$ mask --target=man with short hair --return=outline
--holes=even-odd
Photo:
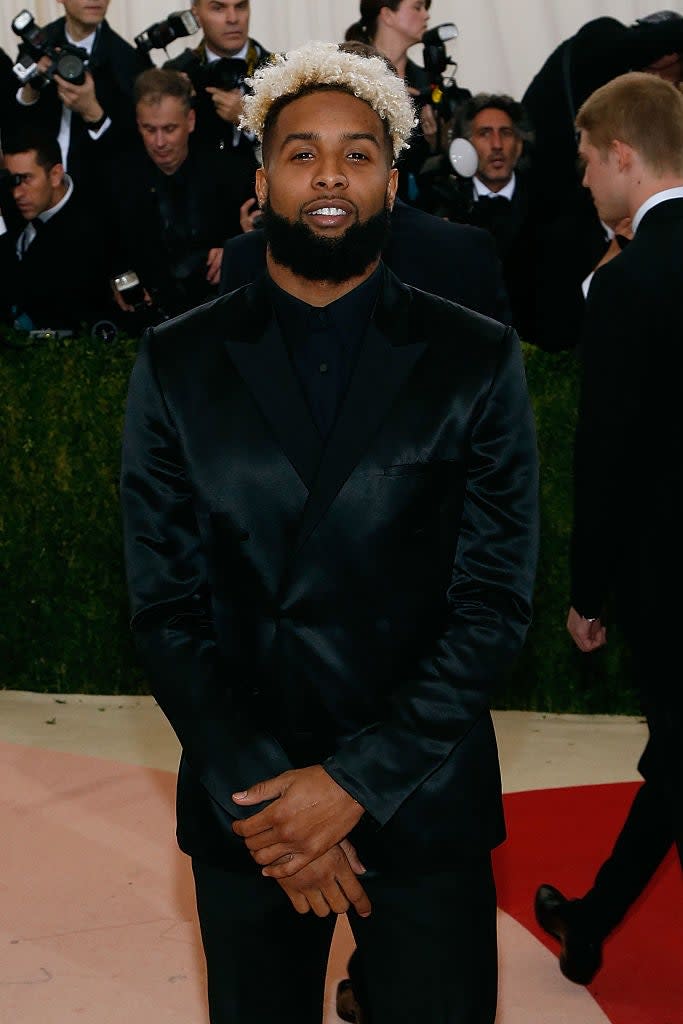
[[[58,0],[64,6],[64,16],[46,26],[46,36],[51,46],[59,47],[69,44],[83,48],[87,54],[87,67],[83,84],[70,83],[55,74],[54,83],[38,91],[29,82],[18,90],[17,97],[21,122],[59,140],[63,164],[80,189],[97,198],[97,183],[106,159],[130,142],[134,135],[132,91],[135,76],[151,65],[149,58],[142,55],[112,30],[105,18],[110,0]],[[44,58],[39,66],[50,63],[49,58]]]
[[[224,239],[240,231],[239,207],[252,193],[252,176],[237,165],[228,164],[215,152],[193,145],[196,117],[192,104],[192,86],[178,71],[154,68],[141,74],[135,84],[136,118],[142,144],[112,165],[110,190],[112,207],[117,211],[116,273],[134,269],[145,289],[167,315],[175,315],[214,296],[219,279]],[[125,309],[127,304],[117,295],[118,303]]]
[[[600,218],[607,224],[630,218],[635,237],[622,252],[595,272],[588,296],[582,340],[582,389],[575,443],[574,518],[571,551],[571,605],[566,626],[580,651],[591,653],[605,645],[610,607],[631,652],[636,680],[650,735],[638,767],[644,779],[611,854],[597,873],[593,886],[581,899],[568,900],[555,886],[542,885],[536,895],[536,915],[543,928],[561,941],[560,968],[570,980],[587,985],[602,965],[602,945],[633,905],[674,842],[683,858],[683,696],[677,673],[681,608],[676,586],[683,572],[680,539],[682,513],[680,387],[683,363],[680,335],[680,296],[683,285],[683,95],[671,84],[652,75],[636,72],[615,78],[587,98],[577,116],[585,186],[590,189]]]
[[[182,54],[166,63],[165,67],[183,71],[188,75],[196,91],[197,133],[202,143],[216,147],[232,158],[250,161],[254,171],[257,166],[254,155],[255,139],[241,131],[239,125],[246,88],[244,79],[253,75],[254,71],[270,58],[270,53],[258,42],[249,36],[250,0],[195,0],[192,10],[202,29],[203,37],[198,47],[193,50],[187,49]]]
[[[348,911],[364,971],[366,1006],[372,1019],[493,1024],[496,1004],[496,904],[489,850],[503,838],[499,769],[489,706],[491,690],[521,645],[529,621],[536,552],[536,460],[534,430],[515,331],[399,282],[379,261],[397,186],[396,159],[414,127],[414,108],[403,82],[381,60],[341,51],[333,43],[310,43],[258,71],[243,123],[262,141],[263,161],[256,183],[268,241],[267,276],[146,335],[131,379],[125,429],[121,486],[133,631],[153,689],[183,745],[178,797],[179,844],[193,857],[199,916],[207,961],[211,1024],[320,1021],[326,961],[336,914]],[[411,977],[408,991],[395,977]]]
[[[113,309],[107,283],[106,239],[87,208],[80,204],[78,190],[62,165],[60,148],[56,140],[26,133],[20,137],[5,139],[4,160],[9,175],[13,200],[20,218],[18,229],[6,231],[0,238],[1,257],[3,265],[3,290],[10,300],[10,320],[20,329],[50,328],[76,330],[84,324],[88,327]],[[16,223],[16,219],[8,216],[7,221]]]
[[[525,174],[518,166],[524,151],[524,144],[532,139],[532,132],[523,106],[507,95],[479,93],[466,102],[462,116],[461,134],[473,144],[479,159],[477,170],[471,181],[469,213],[462,217],[462,221],[488,230],[495,239],[512,308],[514,325],[524,339],[533,332],[534,302],[535,227],[530,192]]]

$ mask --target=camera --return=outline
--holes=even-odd
[[[40,89],[57,74],[71,84],[82,85],[85,80],[85,72],[88,61],[88,52],[83,48],[68,43],[60,47],[53,47],[45,30],[37,25],[31,13],[23,9],[13,20],[11,24],[13,31],[22,39],[19,56],[13,70],[22,85],[30,82],[33,88]],[[44,57],[48,57],[52,63],[44,70],[39,69],[37,64]]]
[[[247,61],[239,58],[228,58],[224,57],[207,63],[201,63],[196,53],[187,49],[172,62],[174,70],[186,73],[191,79],[196,90],[212,87],[227,91],[246,88],[245,83],[248,73]]]
[[[170,319],[169,315],[155,299],[154,289],[146,289],[135,270],[127,270],[111,279],[112,288],[119,294],[124,304],[131,307],[133,312],[137,315],[143,326],[156,325]]]
[[[186,37],[195,33],[199,30],[199,23],[190,9],[172,13],[162,22],[155,23],[134,38],[135,46],[142,52],[146,54],[153,49],[165,49],[176,39]]]
[[[424,67],[430,81],[430,86],[422,91],[416,99],[417,105],[431,104],[437,110],[444,120],[451,120],[459,105],[471,97],[471,91],[458,86],[455,79],[457,64],[447,53],[446,43],[459,37],[458,29],[454,23],[443,23],[425,32],[422,37]],[[448,78],[444,77],[448,65],[454,69]]]

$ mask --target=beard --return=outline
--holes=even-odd
[[[262,208],[263,218],[262,224],[272,259],[298,276],[315,281],[327,281],[338,284],[361,275],[379,257],[388,237],[391,210],[388,205],[364,222],[355,221],[341,236],[332,238],[317,234],[306,224],[300,221],[291,221],[275,212],[268,199]]]

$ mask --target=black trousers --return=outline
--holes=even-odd
[[[665,706],[664,700],[644,702],[649,731],[649,740],[638,766],[644,780],[636,795],[609,857],[598,870],[592,889],[580,900],[580,914],[585,926],[602,940],[618,925],[634,902],[645,889],[657,868],[673,845],[677,846],[679,861],[683,862],[683,712],[677,704]]]
[[[364,1008],[371,1024],[493,1024],[496,1015],[497,975],[496,900],[490,857],[460,862],[449,870],[401,877],[369,871],[362,880],[374,908],[370,918],[361,919],[351,911],[349,919],[357,945],[357,956],[364,984]],[[227,871],[193,861],[198,911],[207,965],[211,1024],[320,1024],[327,959],[336,917],[318,919],[312,914],[298,915],[277,883],[256,874]]]

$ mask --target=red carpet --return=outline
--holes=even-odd
[[[509,840],[494,854],[499,906],[556,952],[557,946],[537,925],[532,911],[536,888],[543,882],[554,884],[568,896],[580,896],[591,884],[596,870],[608,854],[625,817],[638,783],[617,784],[515,793],[505,796]],[[642,897],[604,948],[604,966],[589,990],[613,1024],[683,1024],[683,890],[680,867],[675,853],[671,851]]]

